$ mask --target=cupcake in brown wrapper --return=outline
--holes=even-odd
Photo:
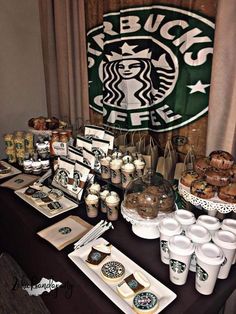
[[[232,155],[226,151],[218,150],[219,151],[214,151],[209,155],[210,163],[211,166],[216,168],[219,169],[226,170],[224,169],[229,169],[233,166],[234,162],[234,159]]]
[[[205,173],[205,178],[208,183],[219,187],[224,186],[226,186],[230,181],[230,172],[226,170],[225,171],[216,169],[214,168],[209,168]]]
[[[218,197],[223,200],[230,203],[236,203],[236,183],[230,183],[229,185],[220,188],[218,193]]]
[[[208,183],[203,179],[199,179],[194,181],[193,181],[191,185],[190,190],[191,194],[192,194],[200,198],[206,199],[210,199],[210,198],[214,197],[216,189],[215,187]]]
[[[207,157],[203,157],[201,158],[200,158],[195,161],[194,168],[197,173],[202,176],[203,175],[204,175],[206,171],[210,166],[210,162],[208,158]]]

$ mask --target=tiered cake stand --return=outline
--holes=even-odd
[[[168,216],[172,215],[170,214],[159,213],[157,218],[151,219],[145,219],[140,216],[136,211],[125,208],[122,201],[121,208],[121,212],[123,216],[126,220],[132,224],[132,231],[138,236],[145,239],[155,239],[159,238],[160,235],[158,227],[159,224],[162,219],[167,216]]]
[[[218,212],[217,211],[223,214],[226,214],[231,212],[232,211],[236,213],[236,204],[225,202],[216,196],[214,198],[208,199],[203,199],[196,196],[190,193],[190,189],[179,182],[179,186],[178,187],[179,193],[185,200],[189,202],[193,205],[200,209],[204,209],[208,211],[210,215],[214,215]]]

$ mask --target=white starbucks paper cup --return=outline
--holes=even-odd
[[[169,255],[168,242],[170,237],[180,234],[182,231],[180,223],[175,219],[170,217],[165,217],[167,218],[162,219],[159,225],[160,237],[160,247],[161,261],[166,264],[169,264]]]
[[[197,224],[201,225],[207,229],[211,234],[212,236],[215,232],[215,231],[219,230],[221,226],[221,224],[218,218],[207,215],[202,215],[200,216],[199,216],[196,222]]]
[[[194,224],[196,220],[196,219],[193,213],[187,210],[183,209],[179,209],[175,211],[175,218],[181,225],[184,232],[185,232],[187,227]]]
[[[170,238],[168,244],[170,261],[169,259],[169,270],[170,278],[171,282],[172,282],[177,285],[184,285],[186,282],[188,274],[191,257],[194,251],[194,246],[190,239],[187,237],[183,235],[175,235]]]
[[[222,221],[221,228],[223,230],[227,230],[233,232],[235,235],[236,233],[236,220],[234,219],[227,218]],[[233,260],[232,263],[233,264],[235,264],[236,262],[236,252]]]
[[[222,250],[216,244],[212,243],[205,243],[200,245],[196,248],[195,252],[197,259],[196,272],[195,283],[195,287],[198,292],[204,295],[209,295],[213,292],[218,275],[221,265],[224,260],[224,255]]]
[[[188,238],[194,243],[195,249],[196,249],[199,244],[210,242],[211,238],[211,235],[209,231],[204,227],[200,225],[195,224],[193,225],[192,225],[187,228],[185,233]],[[196,258],[195,251],[192,255],[189,270],[195,272],[196,270]]]
[[[223,263],[220,268],[220,270],[218,276],[219,279],[225,279],[228,277],[235,254],[236,248],[236,235],[230,231],[224,230],[219,230],[217,231],[216,231],[212,238],[214,243],[221,248],[225,256],[224,262]]]

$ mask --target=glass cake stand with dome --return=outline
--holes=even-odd
[[[176,207],[175,204],[175,194],[170,183],[160,174],[150,170],[147,174],[131,181],[127,187],[124,195],[124,199],[121,205],[121,213],[126,220],[132,224],[132,231],[140,237],[148,239],[154,239],[159,237],[159,231],[158,226],[161,219],[172,214]]]

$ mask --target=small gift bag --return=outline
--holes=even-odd
[[[165,147],[164,153],[164,157],[160,157],[158,160],[157,167],[157,172],[161,173],[165,179],[170,180],[174,179],[175,170],[177,157],[176,156],[176,151],[175,151],[171,142],[171,140],[168,140]]]
[[[151,136],[150,137],[149,144],[147,145],[145,149],[145,153],[147,156],[151,156],[151,167],[154,171],[156,169],[158,158],[158,146],[160,146],[156,139]]]
[[[128,138],[128,132],[125,133],[120,135],[119,136],[119,149],[123,154],[125,153],[127,149],[128,140],[127,136]]]
[[[194,171],[194,167],[196,158],[195,153],[193,149],[193,146],[191,145],[185,157],[184,162],[184,170],[187,171]]]
[[[137,152],[137,149],[135,144],[134,143],[134,137],[136,132],[133,132],[129,134],[129,138],[128,138],[129,140],[126,148],[126,152],[129,152],[131,155]]]
[[[140,132],[139,131],[139,136],[136,143],[136,149],[137,153],[141,154],[145,154],[145,136],[143,133],[142,136]]]

